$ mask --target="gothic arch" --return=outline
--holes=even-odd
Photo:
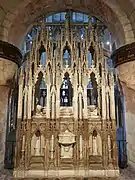
[[[72,84],[70,80],[70,77],[68,72],[67,71],[64,75],[63,81],[61,85],[60,92],[60,100],[61,102],[60,101],[61,106],[72,106],[73,91]]]
[[[58,4],[53,2],[53,4],[51,4],[48,0],[48,3],[41,0],[38,4],[33,4],[31,0],[27,1],[23,1],[22,3],[15,4],[18,6],[15,6],[16,9],[13,8],[14,15],[10,10],[8,11],[12,13],[10,13],[4,14],[4,18],[5,17],[3,21],[1,20],[3,24],[2,34],[3,38],[3,40],[7,40],[13,43],[14,44],[19,45],[20,42],[24,35],[28,29],[28,27],[26,27],[25,23],[30,25],[30,27],[33,21],[33,20],[40,16],[43,12],[48,12],[62,10],[63,8],[62,3],[59,2]],[[92,7],[96,7],[94,8],[93,9],[97,8],[97,15],[95,14],[95,16],[100,17],[106,23],[104,24],[109,24],[109,29],[114,33],[115,39],[118,43],[117,42],[118,46],[127,43],[134,41],[134,33],[132,29],[133,22],[132,21],[127,15],[129,12],[123,10],[124,2],[123,4],[119,4],[118,2],[114,3],[107,1],[104,0],[100,1],[96,1],[96,3],[92,2],[93,3],[86,2],[86,4],[81,5],[73,4],[72,10],[73,9],[78,10],[86,12],[90,12],[90,14],[95,13],[95,10],[94,12],[93,12]],[[128,35],[127,26],[128,26],[131,33],[130,38],[130,40],[128,40]],[[121,35],[119,40],[117,34],[118,32],[115,30],[119,28],[120,30],[118,35],[122,34]],[[134,7],[132,6],[132,2],[128,2],[128,6],[126,7]],[[115,21],[116,22],[116,26],[114,28],[114,24],[110,22],[114,22]],[[21,31],[17,33],[18,27],[20,27]],[[24,23],[23,25],[22,20],[23,18]],[[48,4],[50,4],[49,8],[48,9]],[[125,42],[121,39],[125,39]],[[16,37],[15,39],[15,35],[16,33]],[[66,2],[65,5],[66,7]],[[27,11],[27,16],[26,14]]]
[[[66,67],[70,67],[71,66],[72,54],[72,50],[69,44],[66,44],[63,49],[63,66]]]

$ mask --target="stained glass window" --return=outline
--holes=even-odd
[[[103,48],[108,50],[110,51],[112,50],[111,45],[112,47],[112,39],[111,34],[108,29],[107,29],[102,22],[95,17],[93,16],[90,17],[92,23],[94,24],[99,23],[101,27],[100,33],[101,37],[102,44]],[[29,33],[27,34],[22,46],[22,53],[24,54],[28,52],[31,48],[32,46],[32,42],[35,38],[38,30],[39,33],[41,30],[41,19],[39,19],[40,24],[38,22],[36,26],[35,24]],[[45,19],[47,27],[54,28],[54,23],[56,27],[60,27],[59,24],[65,23],[65,19],[66,15],[67,12],[62,12],[58,13],[52,14],[45,16]],[[85,23],[86,27],[88,25],[89,17],[88,15],[83,13],[71,11],[69,14],[69,17],[71,22],[74,26],[78,26],[78,28],[81,28],[80,25],[81,22],[83,26]],[[55,30],[53,35],[51,30],[50,32],[50,39],[53,39],[53,37],[55,33]],[[81,36],[82,41],[84,37],[84,33],[83,29],[80,35],[82,35]],[[102,31],[102,27],[105,27],[103,29]]]

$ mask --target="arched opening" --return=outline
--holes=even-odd
[[[94,53],[95,51],[93,47],[93,43],[92,42],[88,50],[88,65],[89,69],[92,65],[96,64],[94,56]]]
[[[14,157],[16,141],[16,135],[17,119],[17,115],[18,105],[17,107],[18,101],[18,78],[17,73],[15,77],[14,75],[13,83],[10,91],[8,97],[8,105],[7,118],[6,135],[5,133],[6,137],[5,148],[6,148],[5,153],[4,166],[6,169],[10,169],[14,168]],[[1,143],[3,137],[1,135],[1,131],[0,133],[0,141]],[[0,151],[2,148],[2,144],[0,143]]]
[[[42,156],[44,155],[44,137],[42,133],[41,134],[40,130],[37,130],[33,136],[32,135],[31,144],[31,155],[32,157],[35,156],[39,156],[37,157]]]
[[[68,44],[64,49],[63,52],[63,63],[64,67],[70,67],[71,65],[71,51],[69,47],[68,48]]]
[[[42,41],[41,40],[41,45],[39,51],[39,60],[38,65],[42,65],[44,68],[46,64],[46,51]]]
[[[72,106],[72,100],[73,94],[73,90],[69,75],[67,72],[66,72],[64,76],[60,91],[60,105],[63,106]]]
[[[40,106],[45,107],[47,102],[46,100],[47,94],[47,87],[45,82],[43,78],[43,73],[41,72],[39,72],[38,77],[38,79],[35,86],[35,107],[36,109],[36,105],[42,105]]]
[[[118,160],[119,166],[120,168],[124,168],[127,167],[127,161],[128,163],[127,154],[127,148],[126,131],[125,116],[124,99],[123,91],[120,83],[119,80],[118,81],[117,85],[115,85],[115,99],[116,107],[115,105],[116,115],[116,120],[117,128],[116,135],[117,139],[118,153]]]
[[[97,83],[95,78],[95,74],[92,72],[90,75],[89,84],[88,82],[87,89],[87,104],[88,106],[93,105],[98,106],[98,96],[97,87]]]

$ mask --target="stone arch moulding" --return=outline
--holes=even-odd
[[[32,1],[28,0],[30,1],[24,1],[17,6],[15,11],[15,9],[13,9],[13,13],[7,13],[3,22],[3,29],[1,34],[2,34],[3,39],[12,43],[18,46],[19,48],[19,43],[21,42],[29,28],[37,18],[43,14],[46,14],[50,12],[62,11],[66,9],[72,9],[77,10],[93,15],[97,16],[100,19],[107,25],[109,29],[113,34],[113,35],[118,47],[123,45],[124,44],[135,41],[134,40],[134,35],[131,24],[127,17],[127,16],[122,10],[122,9],[118,3],[117,4],[103,0],[92,1],[92,2],[87,0],[83,2],[73,1],[72,2],[67,0],[64,4],[60,1],[62,0],[57,1],[51,0],[47,1],[39,0],[38,2]],[[19,31],[18,29],[19,26]]]

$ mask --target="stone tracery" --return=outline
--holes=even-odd
[[[95,166],[99,171],[98,177],[102,176],[102,170],[104,173],[109,163],[107,156],[108,152],[108,138],[106,133],[111,133],[114,139],[112,141],[114,149],[111,151],[113,158],[112,165],[108,172],[112,170],[113,174],[110,176],[118,176],[116,152],[115,132],[114,89],[113,91],[114,81],[112,72],[109,72],[105,59],[103,49],[98,34],[98,28],[94,27],[91,21],[89,20],[86,25],[74,25],[69,17],[71,12],[69,11],[66,15],[65,21],[58,28],[54,25],[48,25],[42,18],[41,29],[37,34],[27,58],[25,68],[22,65],[20,73],[20,83],[19,88],[20,96],[18,107],[18,118],[22,117],[17,126],[20,127],[20,123],[27,128],[22,133],[18,127],[17,138],[25,139],[27,141],[18,141],[16,148],[16,166],[14,172],[14,177],[23,177],[22,169],[26,172],[26,176],[33,177],[32,170],[36,167],[41,174],[42,177],[47,176],[52,176],[51,170],[58,171],[62,177],[70,175],[63,173],[63,169],[71,171],[74,176],[75,172],[74,169],[78,169],[79,175],[83,177],[86,172],[92,177],[91,171]],[[89,64],[88,52],[91,52],[91,67]],[[111,106],[107,100],[107,91],[110,97]],[[107,110],[110,109],[110,116],[107,116]],[[42,53],[45,53],[44,58],[42,58]],[[110,81],[107,82],[107,75]],[[83,38],[81,31],[83,28]],[[87,90],[89,86],[89,81],[91,87]],[[21,149],[21,143],[23,144],[23,148]],[[41,92],[44,91],[45,97]],[[66,124],[66,128],[62,127]],[[22,79],[22,74],[25,78]],[[43,64],[43,59],[45,60]]]

